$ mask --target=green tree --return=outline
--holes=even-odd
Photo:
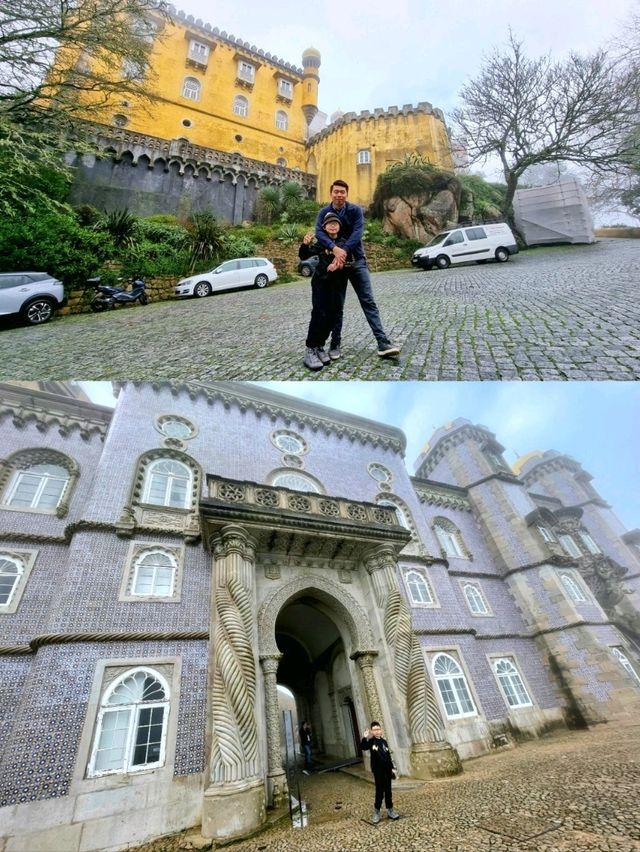
[[[0,215],[15,216],[39,209],[60,209],[64,199],[46,192],[46,176],[56,173],[66,180],[62,157],[70,148],[87,149],[90,143],[88,121],[100,122],[113,115],[115,103],[129,96],[143,104],[149,101],[150,80],[149,55],[157,24],[165,14],[166,4],[161,0],[65,0],[21,0],[18,6],[7,2],[0,5],[0,171]]]
[[[498,157],[507,187],[501,212],[513,222],[512,201],[520,179],[527,168],[538,164],[560,161],[578,164],[595,172],[605,173],[619,170],[630,154],[630,140],[638,113],[639,92],[637,68],[603,50],[586,57],[573,53],[563,62],[553,62],[549,55],[533,59],[526,56],[522,44],[510,33],[509,43],[504,51],[496,49],[484,63],[477,78],[465,84],[460,93],[461,106],[451,115],[464,141],[471,162],[485,161],[489,157]]]
[[[257,202],[257,212],[259,221],[270,226],[281,210],[281,198],[279,188],[272,186],[268,186],[259,191]]]
[[[223,228],[214,215],[207,211],[192,214],[186,224],[189,242],[189,274],[193,273],[197,267],[210,262],[217,258],[223,253],[225,246],[225,234]]]

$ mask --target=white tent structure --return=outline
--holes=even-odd
[[[573,177],[567,177],[556,183],[542,187],[517,190],[514,197],[514,214],[516,226],[528,245],[566,242],[571,243],[595,243],[592,217],[584,190],[579,181]]]

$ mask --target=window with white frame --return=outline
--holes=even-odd
[[[369,149],[360,149],[357,153],[357,164],[360,165],[366,164],[370,164],[371,160],[371,153]]]
[[[305,453],[307,449],[306,441],[298,435],[292,432],[285,430],[279,430],[271,434],[271,440],[279,449],[288,454],[293,455],[301,455]]]
[[[278,94],[282,97],[291,100],[293,96],[293,85],[291,81],[282,78],[278,78]]]
[[[249,103],[246,97],[240,95],[234,96],[233,105],[233,113],[241,117],[248,117]]]
[[[403,508],[398,505],[394,502],[389,500],[379,500],[376,504],[392,508],[395,510],[398,523],[406,529],[411,531],[411,526]]]
[[[70,472],[63,466],[50,463],[26,465],[20,469],[15,470],[3,501],[6,505],[18,508],[32,509],[55,510],[61,501],[70,480]]]
[[[142,502],[158,505],[177,508],[188,508],[190,504],[192,481],[192,471],[183,463],[173,459],[166,459],[160,458],[150,463],[146,471]]]
[[[561,581],[570,599],[575,602],[586,602],[587,599],[580,585],[570,574],[563,572],[560,576]]]
[[[131,594],[135,596],[164,597],[170,597],[174,594],[176,576],[178,565],[174,555],[162,549],[154,549],[137,555],[134,561],[131,588]]]
[[[478,714],[470,693],[465,676],[460,666],[453,657],[445,653],[440,653],[433,659],[432,671],[448,718],[464,717]]]
[[[204,65],[206,65],[208,60],[210,49],[208,45],[197,41],[198,40],[191,40],[189,44],[189,59]]]
[[[275,122],[276,128],[284,131],[288,130],[288,117],[287,113],[283,110],[276,110]]]
[[[514,708],[533,705],[519,672],[511,658],[501,658],[493,661],[493,666],[495,674],[510,707]]]
[[[200,99],[201,85],[197,79],[193,77],[186,77],[183,82],[182,93],[183,97],[197,102]]]
[[[542,525],[538,525],[537,529],[544,541],[549,542],[555,542],[555,538],[552,532],[546,527]]]
[[[404,574],[405,583],[409,592],[410,601],[414,604],[432,604],[434,601],[428,584],[424,576],[419,571],[409,571]]]
[[[488,609],[482,594],[476,585],[468,583],[463,586],[464,593],[470,612],[476,615],[483,615],[488,614]]]
[[[275,476],[272,483],[274,486],[285,487],[294,490],[308,492],[320,493],[320,490],[316,482],[303,474],[297,473],[282,473]]]
[[[572,536],[568,534],[559,534],[558,539],[562,547],[569,556],[576,558],[582,557],[582,553]]]
[[[589,533],[583,530],[579,532],[580,538],[591,554],[595,555],[602,553],[599,547]]]
[[[0,553],[0,611],[11,604],[24,573],[24,563],[18,558]]]
[[[640,677],[620,647],[612,646],[612,652],[614,656],[625,670],[637,681],[640,683]]]
[[[93,746],[88,769],[88,776],[133,772],[162,766],[165,758],[166,736],[170,694],[168,685],[160,674],[149,668],[141,667],[124,673],[107,688],[103,694],[97,719]]]
[[[238,69],[237,73],[239,79],[245,82],[253,83],[255,78],[255,69],[253,65],[243,60],[238,60]]]
[[[454,525],[444,519],[438,519],[434,524],[434,529],[436,536],[445,555],[450,557],[465,558],[466,556],[459,533]]]

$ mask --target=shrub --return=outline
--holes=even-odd
[[[172,252],[183,250],[188,245],[189,239],[188,231],[183,227],[175,223],[171,224],[145,218],[137,221],[134,228],[134,242],[141,241],[146,241],[157,244],[163,247],[162,250]]]
[[[189,263],[189,269],[190,273],[203,264],[209,264],[221,255],[225,246],[225,239],[224,229],[213,214],[207,211],[191,214],[186,225],[189,237],[190,256]]]
[[[137,223],[137,218],[129,212],[127,208],[106,213],[96,224],[96,228],[105,231],[110,235],[115,246],[119,248],[129,248],[135,241],[135,230]]]
[[[276,239],[286,243],[292,243],[301,240],[303,228],[295,223],[285,223],[278,229]]]
[[[167,275],[176,275],[182,277],[189,268],[190,253],[186,243],[180,251],[165,244],[143,239],[133,245],[120,256],[122,274],[128,277],[135,275],[141,275],[146,278]]]
[[[73,214],[61,214],[46,212],[39,214],[28,214],[19,219],[0,219],[0,255],[3,259],[3,271],[35,270],[48,272],[65,283],[67,288],[83,286],[87,278],[94,276],[105,261],[114,257],[114,246],[112,240],[105,234],[80,226]]]
[[[245,235],[240,235],[230,234],[226,236],[224,251],[224,259],[244,257],[249,257],[255,255],[257,250],[254,242]]]

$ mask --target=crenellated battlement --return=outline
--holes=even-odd
[[[170,5],[168,11],[171,17],[176,21],[186,25],[210,37],[212,36],[234,47],[239,48],[251,54],[258,60],[265,60],[285,70],[302,78],[303,69],[296,66],[249,43],[205,22]]]
[[[394,120],[401,116],[406,117],[412,115],[423,114],[432,115],[445,124],[444,113],[439,108],[435,107],[429,102],[420,102],[415,106],[411,104],[406,104],[400,107],[394,105],[385,109],[378,107],[372,110],[364,110],[357,113],[352,111],[344,113],[329,125],[311,138],[307,144],[311,146],[324,139],[346,125],[356,122],[386,120]]]

